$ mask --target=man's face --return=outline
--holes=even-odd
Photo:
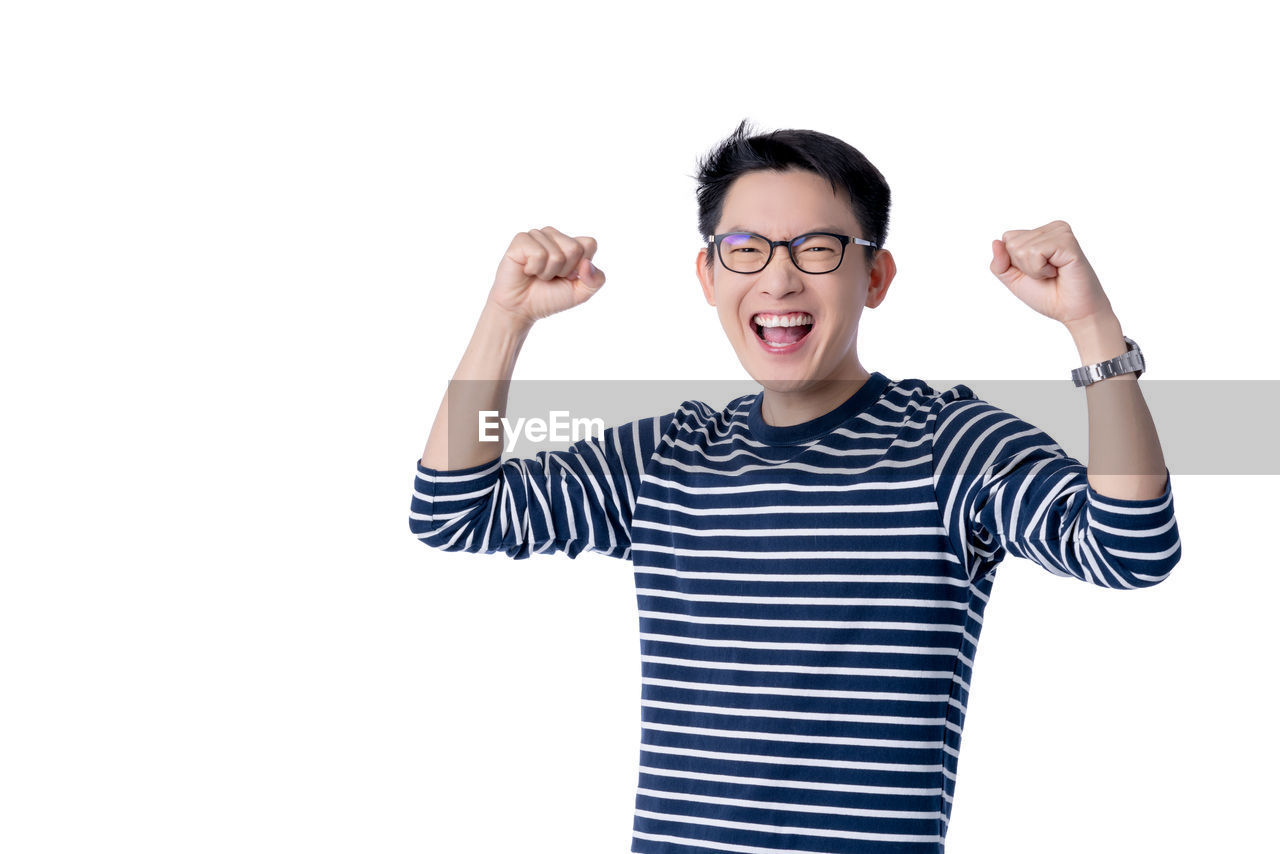
[[[879,306],[896,271],[890,253],[881,250],[871,273],[867,272],[863,255],[870,249],[850,242],[838,270],[823,274],[804,273],[794,265],[785,246],[778,246],[766,269],[748,275],[727,270],[716,257],[710,272],[704,267],[710,246],[698,252],[697,268],[705,299],[717,309],[720,321],[744,368],[763,387],[778,392],[807,391],[829,380],[852,380],[866,376],[857,358],[857,330],[863,307]],[[838,197],[827,180],[811,172],[792,169],[784,172],[754,171],[737,178],[730,188],[715,233],[750,231],[774,240],[790,239],[814,230],[865,238],[842,191]],[[780,349],[762,340],[756,320],[760,313],[779,315],[804,312],[813,322],[798,343]]]

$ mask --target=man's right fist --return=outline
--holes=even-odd
[[[593,237],[570,237],[550,226],[516,234],[499,265],[489,301],[513,315],[530,323],[580,304],[595,294],[605,282],[605,276],[591,261],[597,250],[597,243]]]

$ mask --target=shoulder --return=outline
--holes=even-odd
[[[917,396],[918,405],[924,416],[924,430],[931,436],[934,443],[951,444],[957,434],[965,434],[973,423],[999,412],[998,408],[979,397],[972,388],[965,384],[954,384],[938,391],[919,380],[909,380]]]
[[[975,401],[979,398],[969,386],[962,384],[951,385],[941,392],[924,380],[917,378],[908,378],[891,382],[884,395],[884,401],[895,408],[909,412],[921,410],[925,411],[930,419],[935,418],[950,405],[966,401]]]
[[[685,426],[694,429],[712,424],[728,424],[734,421],[744,421],[760,392],[757,391],[737,396],[719,408],[703,400],[689,399],[683,401],[675,413],[675,420]]]
[[[935,417],[961,409],[966,402],[980,402],[979,398],[972,388],[964,384],[954,384],[941,391],[929,390],[933,393],[929,396],[930,412],[931,416]]]

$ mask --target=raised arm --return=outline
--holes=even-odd
[[[1182,556],[1168,476],[1154,426],[1133,376],[1105,379],[1088,390],[1091,467],[1067,456],[1046,433],[975,397],[965,385],[941,394],[929,417],[934,420],[934,486],[953,549],[973,581],[995,567],[1006,551],[1034,561],[1055,574],[1068,575],[1105,587],[1130,588],[1150,586],[1164,579]],[[1068,223],[1057,219],[1036,229],[1007,231],[993,243],[990,270],[1012,294],[1039,313],[1062,323],[1071,333],[1086,364],[1124,353],[1123,339],[1109,299]]]
[[[496,460],[500,455],[500,443],[480,442],[478,424],[480,411],[496,411],[505,418],[509,388],[518,354],[530,330],[539,319],[583,303],[601,289],[606,277],[592,262],[598,244],[590,237],[571,238],[551,227],[516,234],[505,253],[476,328],[441,402],[421,459],[422,466],[437,470],[465,469]]]
[[[537,320],[583,303],[601,288],[605,275],[592,264],[597,243],[590,237],[573,238],[549,227],[516,235],[503,258],[480,320],[442,401],[416,472],[409,519],[410,531],[427,545],[451,551],[501,552],[518,559],[542,552],[563,551],[574,557],[586,549],[624,558],[630,555],[630,520],[641,471],[671,416],[650,418],[606,430],[603,437],[583,439],[565,452],[543,452],[530,459],[511,459],[500,463],[501,443],[480,441],[479,414],[485,410],[505,417],[510,382],[522,343]]]

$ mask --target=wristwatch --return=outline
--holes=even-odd
[[[1083,387],[1103,379],[1126,373],[1135,372],[1139,378],[1145,368],[1145,361],[1141,351],[1135,341],[1125,335],[1124,340],[1128,348],[1125,353],[1117,357],[1090,365],[1078,367],[1070,371],[1075,387]]]

